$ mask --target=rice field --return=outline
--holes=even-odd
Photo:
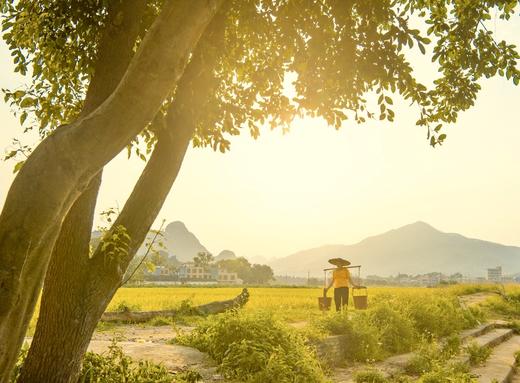
[[[108,311],[114,311],[123,304],[136,311],[161,310],[174,309],[180,306],[183,301],[190,301],[193,305],[197,305],[215,301],[231,299],[241,292],[242,287],[129,287],[119,289],[109,306]],[[249,287],[250,299],[243,310],[250,311],[268,311],[273,312],[282,319],[288,321],[302,321],[311,319],[321,314],[318,308],[318,297],[322,295],[322,288],[288,287]],[[368,287],[369,302],[379,302],[383,300],[394,301],[412,297],[416,298],[420,297],[453,296],[488,290],[492,288],[491,286],[480,286],[459,285],[435,288],[407,287]],[[328,295],[332,296],[332,290]]]

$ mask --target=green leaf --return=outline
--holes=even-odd
[[[23,166],[25,161],[21,161],[19,162],[15,165],[13,169],[13,173],[15,173],[19,172],[22,167]]]
[[[35,105],[36,103],[36,99],[29,97],[25,97],[20,104],[20,107],[23,108],[27,108]]]
[[[28,115],[27,112],[24,111],[20,116],[20,124],[23,125]]]

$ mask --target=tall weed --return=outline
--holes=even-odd
[[[311,347],[307,345],[304,338],[293,329],[278,320],[268,313],[262,313],[250,314],[237,311],[233,311],[209,318],[191,333],[177,337],[177,342],[194,347],[207,353],[220,364],[220,370],[228,378],[250,383],[320,383],[326,381],[323,372]]]

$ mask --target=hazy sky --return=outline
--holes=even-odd
[[[482,81],[483,89],[474,108],[462,114],[457,124],[447,129],[448,138],[444,146],[433,149],[428,144],[425,130],[414,125],[418,109],[396,101],[396,120],[394,124],[374,122],[359,126],[348,122],[338,132],[320,120],[303,119],[295,122],[289,135],[265,129],[259,140],[255,141],[246,135],[232,139],[232,151],[225,154],[215,153],[209,149],[190,149],[178,178],[160,214],[155,226],[163,219],[183,221],[210,251],[217,253],[223,249],[231,249],[239,255],[274,257],[283,256],[302,249],[333,243],[349,244],[378,233],[419,220],[425,221],[443,231],[458,232],[468,236],[520,246],[520,124],[519,120],[520,88],[502,79]],[[138,160],[127,160],[123,154],[111,162],[105,171],[103,187],[98,203],[98,211],[111,207],[122,206],[145,163]],[[9,147],[12,136],[22,136],[17,122],[2,99],[0,103],[0,150]],[[21,80],[12,74],[9,54],[4,45],[0,43],[0,88],[20,85]],[[0,163],[0,207],[3,203],[13,176],[11,163]],[[516,21],[511,25],[498,25],[498,36],[520,45],[520,23]],[[427,60],[422,60],[420,75],[432,78],[436,73]],[[30,142],[34,139],[28,136],[23,139]]]

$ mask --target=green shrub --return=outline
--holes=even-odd
[[[124,300],[123,300],[119,302],[118,303],[113,309],[114,312],[123,312],[140,311],[141,309],[140,305],[136,304],[132,304]]]
[[[175,382],[178,383],[196,383],[202,380],[202,378],[203,378],[199,372],[194,370],[189,369],[176,373],[175,376]]]
[[[124,382],[143,383],[147,382],[170,383],[174,381],[174,377],[167,371],[165,367],[145,361],[134,362],[130,357],[126,356],[120,346],[114,341],[109,348],[108,352],[103,354],[87,353],[84,358],[81,373],[78,383],[117,383]]]
[[[405,371],[410,374],[418,375],[423,374],[432,370],[436,364],[440,362],[445,360],[446,355],[443,351],[441,346],[437,342],[433,342],[423,341],[418,349],[410,360],[405,367]]]
[[[378,331],[380,340],[383,350],[391,354],[401,353],[410,351],[417,341],[418,337],[413,321],[405,314],[396,310],[388,305],[379,305],[369,312],[369,321]]]
[[[313,322],[313,326],[332,335],[344,335],[345,339],[343,345],[346,360],[369,362],[382,359],[385,353],[382,348],[382,344],[380,340],[381,335],[379,330],[370,320],[370,316],[367,312],[356,312],[352,320],[346,312],[333,313],[325,316]]]
[[[453,383],[476,383],[479,381],[469,373],[455,370],[450,367],[445,367],[439,366],[432,371],[428,372],[419,378],[418,383],[444,383],[448,382]]]
[[[433,338],[445,337],[460,331],[463,329],[471,327],[476,324],[474,318],[470,315],[464,313],[455,297],[429,296],[414,296],[408,298],[407,302],[403,303],[411,318],[415,322],[415,327],[420,334],[429,336]]]
[[[146,323],[152,326],[162,326],[171,325],[174,323],[172,318],[164,317],[165,316],[160,316],[158,317],[154,317]]]
[[[342,312],[333,312],[329,313],[318,319],[313,322],[313,326],[328,333],[332,335],[342,335],[350,333],[352,330],[352,322],[349,317],[350,314],[347,310]]]
[[[460,348],[460,339],[457,337],[450,337],[442,347],[437,341],[431,342],[423,341],[419,349],[409,362],[405,369],[406,373],[417,376],[413,381],[419,383],[444,383],[448,382],[457,383],[476,383],[477,381],[468,373],[468,369],[466,365],[461,363],[450,363],[450,359],[456,354]]]
[[[135,361],[124,354],[122,349],[114,339],[106,353],[101,354],[97,354],[90,352],[86,353],[83,362],[78,383],[119,383],[123,382],[140,383],[197,383],[200,379],[200,374],[194,371],[189,370],[175,375],[170,374],[164,366],[145,361]],[[12,383],[16,382],[27,354],[28,347],[24,346],[18,358],[11,380]]]
[[[458,334],[453,334],[445,339],[444,342],[442,349],[442,352],[446,360],[454,356],[459,353],[461,348],[462,342]]]
[[[207,353],[220,364],[220,369],[226,377],[246,382],[279,383],[316,383],[325,381],[324,375],[312,349],[305,343],[305,339],[294,330],[276,319],[270,314],[266,313],[249,314],[242,312],[233,311],[209,318],[192,332],[178,337],[176,342],[194,347]]]
[[[491,349],[488,347],[478,345],[475,341],[466,346],[465,349],[468,354],[470,365],[479,365],[484,363],[489,357],[491,353]]]
[[[500,296],[490,297],[482,306],[490,312],[494,314],[498,314],[504,316],[508,318],[515,319],[520,318],[520,293],[510,293],[506,295],[506,299]]]
[[[380,341],[380,332],[370,321],[369,315],[365,312],[355,318],[357,319],[352,322],[352,331],[347,334],[344,347],[346,354],[346,359],[358,361],[371,362],[385,358],[385,354]]]
[[[480,305],[473,305],[475,306],[470,306],[468,309],[463,311],[463,314],[467,325],[464,327],[474,327],[482,323],[487,319],[485,313],[482,309]]]
[[[381,372],[373,369],[368,369],[366,370],[360,371],[355,373],[354,380],[357,383],[387,383],[389,382]]]

